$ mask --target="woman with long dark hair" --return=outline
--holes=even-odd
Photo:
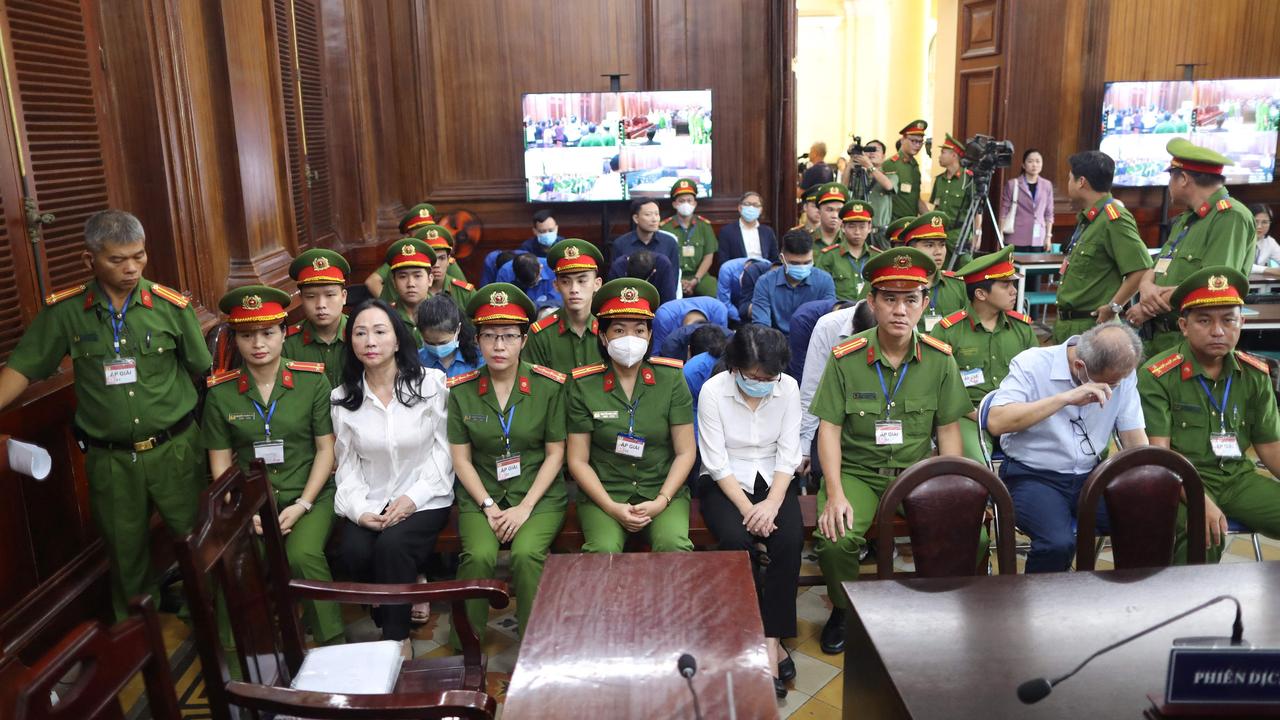
[[[341,547],[342,561],[350,575],[361,582],[413,583],[418,575],[418,567],[433,550],[437,536],[447,522],[453,501],[453,473],[446,433],[447,390],[442,372],[423,368],[418,359],[417,344],[409,328],[390,305],[377,299],[364,302],[351,313],[347,328],[346,359],[342,384],[331,396],[337,460],[335,512],[345,518]],[[405,654],[409,657],[410,605],[381,606],[374,609],[374,619],[382,629],[384,639],[403,641]]]
[[[424,368],[441,370],[449,379],[466,374],[484,365],[484,360],[476,343],[476,332],[474,326],[464,317],[456,302],[446,294],[439,294],[424,300],[417,308],[416,325],[424,343],[417,353]]]

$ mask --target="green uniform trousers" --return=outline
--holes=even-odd
[[[873,523],[882,493],[888,486],[888,478],[883,486],[876,488],[862,480],[842,475],[841,482],[845,496],[853,510],[853,526],[840,538],[833,542],[816,532],[814,536],[814,547],[827,587],[829,598],[834,608],[847,609],[848,602],[841,587],[841,582],[857,580],[860,572],[859,556],[866,543],[865,535]],[[975,563],[983,561],[988,553],[989,540],[984,526],[980,534],[978,553]],[[817,508],[820,516],[827,503],[827,495],[825,485],[818,491]]]
[[[988,466],[988,459],[993,448],[989,439],[985,442],[986,450],[985,457],[982,447],[979,443],[979,435],[977,421],[964,417],[959,420],[962,437],[964,457],[976,461],[984,466]]]
[[[1068,338],[1075,335],[1080,335],[1098,323],[1094,317],[1066,320],[1059,319],[1055,321],[1053,328],[1053,344],[1060,344],[1065,343]]]
[[[647,532],[652,552],[693,551],[693,545],[689,538],[690,499],[678,495],[664,511],[654,518],[641,532]],[[577,504],[578,516],[585,540],[582,551],[592,553],[623,553],[627,532],[621,524],[593,503],[584,501]],[[626,502],[633,504],[647,502],[646,498],[636,495]]]
[[[296,578],[320,581],[332,581],[332,573],[324,551],[334,522],[334,492],[331,485],[325,489],[316,500],[311,511],[301,516],[294,524],[289,534],[285,535],[285,549],[291,575]],[[345,625],[343,621],[339,604],[331,601],[309,601],[302,602],[304,623],[317,643],[328,644],[343,638]],[[287,503],[281,502],[280,507],[287,507]]]
[[[112,602],[117,621],[126,618],[128,599],[143,593],[155,595],[158,590],[151,572],[150,553],[150,515],[154,506],[176,538],[189,534],[195,522],[200,493],[206,486],[206,455],[201,445],[197,426],[193,424],[176,437],[151,450],[139,453],[90,447],[85,459],[92,515],[105,543],[112,570]]]
[[[710,297],[717,297],[717,293],[718,285],[716,276],[710,272],[697,283],[694,294],[697,296]]]
[[[519,630],[523,636],[543,570],[551,545],[562,527],[565,515],[563,510],[531,514],[510,543],[511,570],[516,592],[516,614]],[[458,531],[463,545],[457,575],[458,580],[487,579],[495,577],[500,543],[483,512],[460,512],[458,516]],[[468,600],[465,605],[468,619],[480,639],[484,639],[489,613],[489,603],[485,600]],[[451,635],[453,646],[460,647],[455,630]]]
[[[1232,480],[1222,492],[1216,492],[1211,488],[1205,488],[1226,516],[1245,525],[1254,531],[1273,538],[1280,538],[1280,481],[1255,472]],[[1174,564],[1185,565],[1187,556],[1186,508],[1185,504],[1179,506],[1178,531],[1175,541]],[[1218,563],[1228,543],[1225,537],[1223,542],[1206,550],[1206,563]]]

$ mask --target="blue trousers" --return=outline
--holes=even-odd
[[[1000,474],[1013,499],[1018,529],[1031,538],[1031,546],[1025,566],[1025,573],[1059,572],[1070,569],[1076,551],[1076,532],[1075,523],[1081,490],[1089,474],[1063,474],[1031,468],[1007,457],[1001,466]],[[1100,500],[1096,515],[1096,532],[1105,533],[1110,528],[1104,502]]]

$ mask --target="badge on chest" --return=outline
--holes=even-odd
[[[1221,458],[1238,458],[1242,456],[1236,433],[1216,433],[1210,435],[1210,440],[1211,448],[1215,456]]]
[[[112,386],[136,383],[138,378],[136,357],[116,357],[104,361],[104,377],[106,386]]]
[[[282,464],[285,459],[284,441],[277,441],[267,440],[265,441],[259,441],[254,443],[254,455],[255,459],[260,459],[269,465]]]
[[[962,369],[960,373],[964,387],[971,387],[981,385],[985,380],[984,372],[981,367],[976,368]]]
[[[903,425],[901,421],[893,420],[879,421],[875,425],[875,440],[877,445],[901,445],[904,441]]]
[[[498,457],[496,461],[496,477],[499,482],[505,482],[519,477],[521,473],[521,462],[520,455],[517,453]]]
[[[645,446],[645,438],[631,433],[618,433],[615,447],[615,453],[619,455],[638,459],[643,457]]]

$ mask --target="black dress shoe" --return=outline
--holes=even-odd
[[[775,694],[778,699],[785,699],[788,692],[786,685],[780,678],[776,677],[773,680],[775,690]]]
[[[846,610],[838,608],[833,608],[830,616],[821,633],[820,640],[821,650],[827,654],[840,654],[845,649],[846,623]]]
[[[793,681],[797,673],[795,663],[789,650],[780,645],[788,655],[778,663],[778,676],[784,683]]]

